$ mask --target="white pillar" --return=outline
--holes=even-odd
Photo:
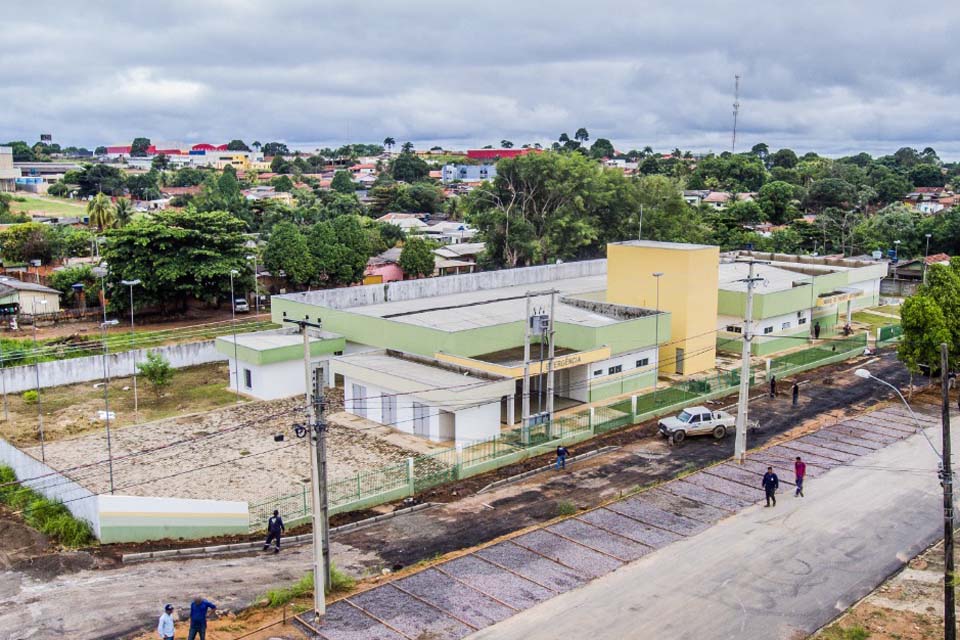
[[[631,414],[636,417],[637,411],[637,396],[632,394],[631,399]]]
[[[596,422],[595,417],[595,407],[590,407],[589,412],[589,424],[592,433],[594,431]]]
[[[506,418],[507,425],[511,428],[513,428],[515,424],[515,395],[510,395],[506,397],[507,406],[506,408],[506,412],[507,420]]]
[[[414,461],[413,457],[407,457],[407,472],[408,492],[411,496],[415,494]]]
[[[852,322],[852,300],[848,300],[847,302],[846,317],[846,323],[849,323],[848,324]]]

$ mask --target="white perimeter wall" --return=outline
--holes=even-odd
[[[103,379],[103,357],[99,355],[39,363],[40,388],[44,388],[99,380]],[[148,351],[154,351],[163,355],[175,369],[215,362],[226,361],[227,357],[216,350],[213,340],[205,341],[166,346],[136,351],[136,362],[142,362]],[[26,365],[1,369],[7,392],[18,392],[37,388],[35,365]],[[111,377],[130,376],[134,370],[133,352],[128,351],[107,355],[109,373]]]

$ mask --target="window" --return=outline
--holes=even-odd
[[[803,325],[807,323],[807,318],[805,317],[799,317],[798,320],[798,325]]]
[[[638,368],[645,367],[649,365],[649,358],[643,358],[636,361],[636,367]]]
[[[768,326],[763,328],[763,334],[769,334],[773,333],[774,329],[772,326]]]
[[[803,311],[798,311],[797,314],[797,318],[804,318]]]
[[[742,333],[742,327],[737,325],[727,325],[725,328],[726,331],[734,333]]]
[[[335,351],[334,354],[336,356],[341,356],[343,355],[343,351]]]
[[[790,328],[791,327],[791,323],[789,322],[783,322],[781,325],[781,330],[785,330]]]
[[[252,373],[250,369],[244,368],[244,381],[245,387],[249,389],[252,388]]]
[[[596,376],[600,376],[603,374],[603,370],[601,369],[597,370],[594,370],[593,375]]]
[[[695,424],[700,422],[701,421],[701,417],[698,413],[698,415],[693,415],[689,421],[690,424]]]
[[[608,370],[608,374],[610,375],[614,374],[619,373],[622,371],[622,365],[615,365],[617,366],[610,367]]]

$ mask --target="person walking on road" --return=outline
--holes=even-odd
[[[566,460],[569,455],[568,449],[562,445],[559,445],[556,450],[556,470],[565,469],[566,464]]]
[[[212,609],[216,610],[216,605],[208,601],[200,596],[196,596],[191,604],[190,621],[188,640],[194,640],[198,635],[200,640],[206,640],[207,612]]]
[[[762,485],[765,491],[766,501],[766,507],[776,506],[776,500],[775,493],[779,486],[779,480],[772,467],[768,467],[766,472],[763,477],[762,481]]]
[[[172,604],[166,604],[164,608],[164,613],[160,616],[157,630],[158,636],[163,640],[174,640],[175,629],[174,628],[174,621],[172,615],[174,608]]]
[[[772,398],[776,397],[777,393],[777,383],[776,376],[772,375],[770,379],[770,397]]]
[[[799,382],[794,382],[792,389],[792,405],[797,407],[799,398]]]
[[[797,456],[795,460],[795,484],[796,488],[795,497],[804,497],[803,490],[803,483],[806,471],[806,464],[802,460],[800,456]]]
[[[284,524],[279,514],[278,510],[273,510],[273,516],[268,520],[267,529],[268,533],[263,548],[264,552],[269,548],[272,540],[275,546],[274,553],[277,554],[280,550],[280,543],[281,535],[285,530]]]
[[[819,339],[820,334],[821,330],[820,323],[816,322],[814,326],[814,335],[815,339]]]

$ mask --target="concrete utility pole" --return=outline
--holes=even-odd
[[[329,560],[327,526],[326,455],[326,425],[323,418],[324,403],[322,395],[325,372],[322,366],[312,373],[308,328],[320,329],[321,325],[304,320],[285,319],[285,322],[297,324],[303,337],[304,352],[305,406],[307,417],[306,434],[311,444],[310,450],[312,497],[312,513],[314,560],[314,609],[316,618],[315,622],[319,625],[325,613],[325,586],[329,581]]]
[[[103,351],[102,358],[103,362],[104,390],[104,417],[107,441],[110,493],[114,494],[114,475],[112,457],[112,445],[110,423],[110,419],[111,413],[109,407],[109,386],[110,378],[108,362],[108,346],[106,340],[106,327],[119,324],[119,320],[103,321],[101,325],[101,336]]]
[[[941,359],[942,407],[941,411],[942,433],[942,455],[941,482],[943,489],[944,545],[944,640],[956,640],[956,623],[955,600],[953,490],[952,476],[949,387],[950,378],[949,374],[948,345],[944,342],[941,346]]]
[[[741,281],[746,283],[747,289],[746,307],[743,328],[742,363],[741,368],[736,427],[734,460],[739,464],[743,464],[746,450],[746,436],[748,413],[751,346],[751,329],[753,305],[753,291],[754,283],[763,279],[754,276],[754,266],[756,262],[750,260],[749,265],[748,277]]]
[[[528,291],[526,295],[525,329],[524,342],[524,360],[521,403],[522,401],[521,422],[521,442],[526,445],[529,441],[530,401],[530,351],[531,329],[531,292]]]
[[[547,410],[549,432],[552,437],[553,433],[554,401],[554,389],[555,385],[554,376],[554,359],[555,355],[554,342],[554,326],[555,302],[557,291],[551,291],[551,297],[548,328],[547,335],[549,341],[548,354],[548,362],[547,385],[546,393],[547,397]]]

